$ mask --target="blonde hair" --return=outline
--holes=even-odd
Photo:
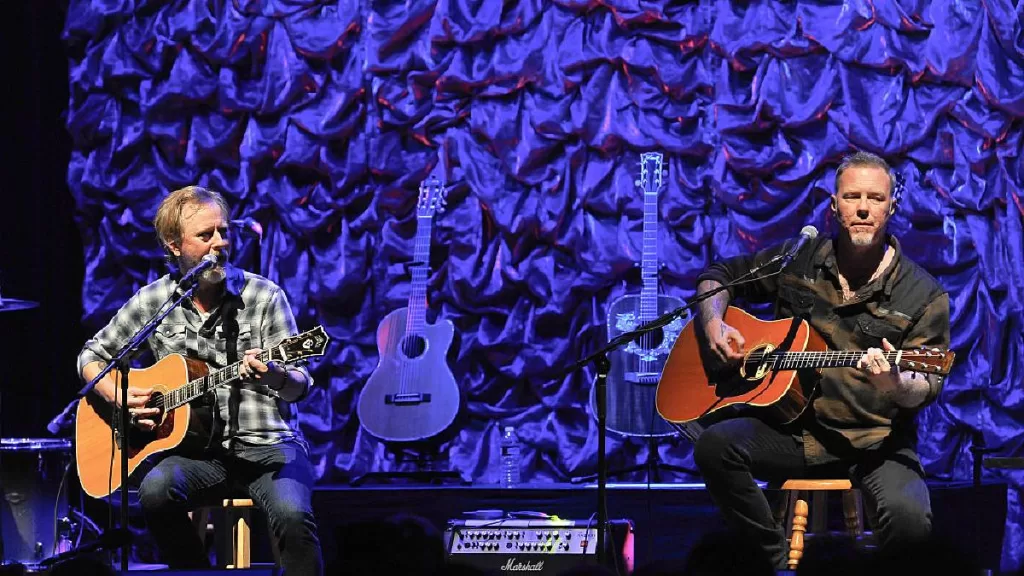
[[[165,250],[170,253],[169,243],[180,242],[182,230],[182,214],[187,206],[206,204],[216,204],[220,209],[225,218],[230,214],[226,200],[220,193],[198,186],[188,186],[174,191],[164,198],[158,208],[153,222],[158,239]]]

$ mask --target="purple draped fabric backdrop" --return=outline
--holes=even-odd
[[[514,422],[525,445],[525,480],[561,481],[595,471],[596,427],[586,407],[592,371],[558,380],[558,371],[605,341],[605,307],[614,297],[638,291],[642,199],[635,186],[640,151],[663,150],[669,177],[659,200],[663,292],[692,298],[696,276],[711,260],[754,250],[794,235],[807,222],[827,230],[827,203],[838,158],[855,146],[885,155],[907,180],[907,194],[892,227],[911,256],[938,277],[952,295],[952,333],[958,361],[939,401],[920,414],[923,461],[934,478],[971,478],[970,438],[977,432],[1002,455],[1020,455],[1024,417],[1022,385],[1024,251],[1022,230],[1024,59],[1019,10],[1006,0],[814,4],[610,0],[206,1],[83,0],[71,2],[65,32],[71,63],[68,126],[75,146],[68,174],[85,243],[84,323],[97,328],[140,286],[165,272],[149,221],[162,194],[195,182],[226,193],[237,217],[254,216],[267,229],[262,243],[241,242],[234,259],[284,286],[302,328],[323,323],[335,340],[326,358],[312,365],[319,386],[301,405],[301,421],[323,484],[395,465],[356,421],[354,402],[376,362],[375,328],[386,313],[407,303],[417,185],[440,160],[451,188],[449,210],[436,219],[428,296],[432,310],[454,323],[462,341],[449,362],[465,396],[464,423],[446,447],[452,464],[483,483],[497,481],[497,427]],[[1020,473],[985,472],[1012,483],[1003,569],[1024,566]],[[645,442],[609,437],[611,468],[646,460]],[[664,461],[692,467],[690,444],[672,438],[656,443]]]

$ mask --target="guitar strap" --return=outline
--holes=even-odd
[[[225,345],[227,364],[231,365],[239,361],[238,352],[238,344],[239,326],[237,320],[237,312],[241,303],[241,298],[236,296],[228,296],[222,304],[223,312],[223,333],[226,341]],[[229,440],[229,449],[233,448],[235,434],[238,429],[238,418],[240,399],[240,393],[239,386],[233,384],[229,389],[229,398],[228,409],[229,415],[228,428],[226,436]],[[226,437],[222,434],[214,434],[214,437]],[[220,422],[219,418],[214,418],[215,422]],[[223,433],[222,429],[216,431]]]
[[[241,303],[241,299],[235,295],[227,294],[219,307],[205,322],[199,331],[199,336],[208,340],[216,339],[216,328],[219,324],[222,328],[227,366],[238,362],[238,346],[239,326],[237,320],[237,312]],[[215,391],[208,392],[209,397],[203,401],[210,403],[212,414],[211,421],[213,425],[206,443],[206,451],[213,449],[216,439],[226,437],[233,438],[233,432],[237,430],[238,422],[238,407],[240,396],[237,386],[230,386],[228,434],[225,435],[224,427],[219,416],[219,406],[218,397]]]

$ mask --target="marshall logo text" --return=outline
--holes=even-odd
[[[543,571],[544,562],[543,560],[532,563],[528,561],[524,563],[522,562],[517,562],[515,557],[513,557],[508,559],[505,565],[501,567],[501,571],[513,571],[517,572],[521,571],[526,572],[539,571]]]

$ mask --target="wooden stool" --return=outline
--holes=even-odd
[[[221,506],[224,511],[226,522],[231,527],[230,544],[230,550],[217,550],[217,562],[229,569],[246,569],[251,567],[251,512],[254,507],[253,500],[245,498],[224,499]],[[217,528],[209,524],[209,508],[198,508],[191,516],[201,538],[205,541],[205,536],[208,531]],[[230,563],[226,563],[224,556],[230,556]],[[221,552],[230,552],[225,555]]]
[[[787,495],[782,501],[783,506],[775,514],[780,523],[792,514],[791,533],[788,566],[789,570],[796,570],[804,550],[805,532],[812,534],[825,532],[827,528],[827,491],[842,491],[845,525],[848,533],[855,540],[864,533],[863,511],[861,499],[849,480],[826,479],[822,480],[801,480],[785,481],[780,488]],[[810,493],[813,506],[809,508],[807,501],[800,498],[802,492]],[[809,511],[813,514],[808,522]]]

